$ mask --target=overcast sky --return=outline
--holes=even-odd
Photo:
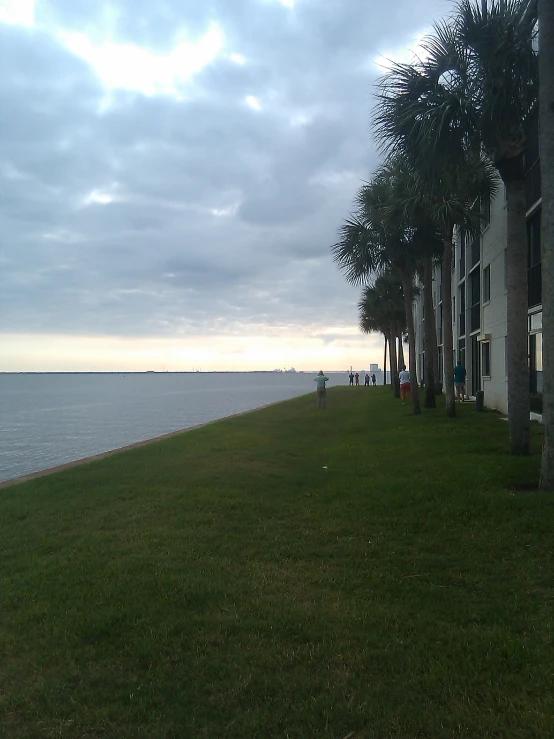
[[[263,369],[367,368],[370,362],[382,362],[382,337],[362,335],[358,328],[358,290],[348,286],[332,261],[329,250],[360,186],[379,162],[368,122],[381,58],[404,58],[434,21],[450,12],[450,0],[133,0],[0,0],[0,370]]]

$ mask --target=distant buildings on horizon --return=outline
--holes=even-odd
[[[0,370],[0,375],[14,375],[23,374],[28,375],[51,374],[78,374],[82,375],[95,374],[119,374],[123,375],[128,374],[194,374],[198,373],[209,374],[221,374],[225,373],[234,374],[275,373],[308,374],[316,374],[320,369],[304,370],[297,370],[292,367],[288,369],[283,369],[277,368],[273,370],[202,370],[198,369],[188,370],[155,370],[151,369],[145,370],[47,370],[43,371],[37,370]],[[350,374],[350,372],[362,374],[369,373],[384,374],[377,364],[369,364],[370,370],[352,368],[347,370],[336,369],[330,370],[324,370],[329,374]],[[391,375],[387,369],[387,378]]]

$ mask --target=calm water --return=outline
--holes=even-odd
[[[288,373],[149,373],[131,374],[0,374],[0,482],[107,451],[264,405],[315,391],[314,374]],[[329,386],[348,383],[346,374],[330,375]]]

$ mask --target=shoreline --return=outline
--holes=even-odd
[[[87,463],[101,460],[107,457],[166,439],[185,433],[196,430],[221,421],[250,413],[282,403],[288,400],[279,400],[253,408],[224,416],[213,420],[160,435],[93,455],[85,457],[58,465],[5,480],[0,482],[0,489],[23,483],[33,479],[49,475]]]

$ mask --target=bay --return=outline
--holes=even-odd
[[[131,444],[308,393],[314,392],[314,373],[272,372],[232,373],[122,373],[0,374],[0,482],[123,447]],[[348,383],[347,373],[331,373],[328,386]]]

